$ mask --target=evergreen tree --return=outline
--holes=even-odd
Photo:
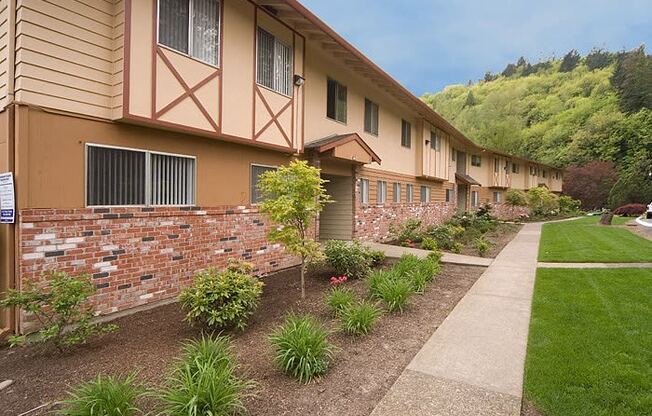
[[[581,57],[577,51],[577,50],[573,49],[566,54],[562,60],[559,72],[570,72],[575,69],[580,62]]]
[[[511,64],[508,64],[501,74],[506,77],[510,77],[514,75],[516,73],[517,69],[517,68],[514,64],[510,63]]]
[[[520,68],[525,67],[528,63],[526,59],[522,56],[518,59],[516,66]]]
[[[652,56],[646,55],[644,45],[635,50],[619,54],[611,81],[619,96],[621,110],[626,113],[633,113],[643,108],[652,109]]]
[[[593,48],[586,57],[585,60],[588,69],[591,71],[604,68],[612,64],[615,58],[613,54],[600,48]]]
[[[468,93],[463,107],[466,108],[466,107],[470,107],[476,105],[476,101],[475,97],[472,92],[473,91],[469,91]]]

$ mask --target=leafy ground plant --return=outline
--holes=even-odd
[[[124,378],[118,378],[98,375],[96,379],[79,385],[71,390],[68,394],[68,398],[63,401],[63,407],[58,413],[64,416],[132,416],[141,412],[136,405],[136,401],[144,392],[144,388],[135,381],[135,374],[131,374]]]
[[[476,249],[481,257],[485,257],[489,251],[491,247],[491,243],[484,238],[482,237],[477,239],[476,238],[475,243]]]
[[[302,316],[293,314],[289,314],[282,325],[275,329],[269,339],[275,350],[275,362],[282,371],[295,378],[300,382],[305,384],[326,373],[336,348],[327,341],[328,331],[313,317],[309,315]]]
[[[225,271],[221,271],[211,268],[196,274],[192,285],[183,290],[179,298],[183,309],[187,311],[186,320],[192,323],[198,323],[213,328],[220,329],[234,327],[243,330],[246,326],[247,320],[255,311],[262,293],[263,283],[258,279],[250,275],[253,266],[249,263],[231,262]]]
[[[46,283],[38,285],[29,280],[21,291],[13,290],[8,291],[6,298],[0,302],[0,307],[18,307],[35,317],[40,326],[36,340],[43,343],[50,343],[60,351],[72,346],[85,343],[91,336],[104,334],[116,330],[117,325],[93,323],[93,307],[88,303],[89,298],[96,290],[89,275],[73,277],[64,272],[51,271],[45,274]],[[23,345],[26,341],[26,336],[15,336],[10,339],[11,345]]]
[[[413,255],[405,255],[394,265],[393,270],[395,274],[411,283],[415,293],[423,293],[428,283],[432,282],[440,269],[438,262],[434,257],[429,257],[425,259],[420,259]]]
[[[339,286],[333,286],[329,292],[326,298],[326,302],[330,311],[333,316],[339,316],[342,312],[345,309],[354,303],[355,298],[354,294],[350,289]]]
[[[340,314],[340,318],[342,329],[347,333],[351,335],[365,335],[369,333],[377,320],[381,316],[382,312],[376,305],[366,302],[361,302],[359,303],[354,303],[343,309]]]
[[[344,275],[352,279],[364,278],[369,274],[373,260],[368,249],[364,247],[358,242],[350,242],[335,240],[329,240],[324,245],[324,254],[326,258],[326,263],[335,270],[338,275]]]
[[[206,415],[231,415],[245,412],[244,401],[253,387],[253,383],[236,375],[239,366],[232,352],[230,341],[226,336],[205,336],[200,339],[188,342],[183,348],[182,356],[177,362],[173,370],[167,379],[164,387],[154,394],[162,403],[161,414],[171,416]]]
[[[383,300],[389,312],[403,312],[407,306],[409,298],[414,292],[413,285],[410,281],[402,277],[394,270],[388,271],[379,271],[372,273],[369,279],[370,294],[373,298]]]

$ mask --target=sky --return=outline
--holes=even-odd
[[[646,45],[648,54],[652,53],[652,0],[388,0],[302,0],[302,3],[382,68],[418,96],[428,92],[436,92],[448,85],[464,83],[481,79],[486,71],[501,72],[507,64],[523,56],[532,63],[551,56],[560,57],[573,48],[584,54],[595,46],[614,51]]]

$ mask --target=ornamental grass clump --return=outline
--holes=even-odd
[[[411,283],[415,293],[422,293],[425,291],[427,284],[433,281],[440,269],[438,261],[435,256],[421,259],[413,255],[405,255],[394,265],[393,270],[395,274]]]
[[[365,301],[357,303],[352,303],[341,311],[340,316],[341,327],[347,334],[356,336],[365,335],[369,333],[379,317],[380,317],[383,311],[375,305]]]
[[[369,286],[371,298],[383,300],[389,312],[403,312],[407,306],[409,298],[414,292],[413,283],[400,275],[393,269],[388,271],[384,270],[373,272],[369,279]]]
[[[183,348],[182,355],[166,380],[164,387],[154,394],[162,404],[161,414],[171,416],[206,415],[231,415],[245,412],[244,401],[250,394],[250,390],[254,387],[254,383],[236,375],[239,366],[232,352],[229,338],[222,336],[207,336],[197,340],[188,342]]]
[[[140,413],[135,401],[144,394],[144,388],[139,384],[135,382],[135,374],[131,374],[124,378],[98,375],[94,380],[78,385],[68,392],[68,398],[62,402],[62,407],[58,414],[64,416],[132,416]]]
[[[347,288],[338,285],[331,288],[326,298],[326,302],[329,310],[332,316],[339,316],[343,310],[350,306],[354,302],[355,298],[353,291]]]
[[[329,333],[315,318],[309,315],[299,316],[301,315],[289,314],[282,325],[275,329],[269,339],[275,351],[275,362],[282,371],[295,378],[301,383],[306,384],[326,373],[335,351],[335,347],[328,342],[327,338]]]
[[[210,268],[195,275],[193,284],[182,291],[179,299],[183,309],[187,311],[186,320],[192,324],[197,323],[213,329],[225,329],[234,327],[243,330],[246,326],[247,320],[255,311],[262,293],[263,283],[258,279],[250,275],[253,266],[247,263],[231,261],[226,270],[220,271]]]

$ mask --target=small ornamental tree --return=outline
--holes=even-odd
[[[323,208],[324,204],[330,202],[330,198],[324,187],[326,181],[321,178],[319,169],[308,165],[306,161],[295,161],[274,171],[268,171],[261,175],[258,187],[264,199],[260,207],[261,212],[266,213],[277,226],[268,234],[269,240],[283,244],[289,252],[301,256],[301,296],[305,299],[305,271],[307,263],[311,260],[319,257],[321,253],[319,244],[314,240],[314,234],[311,229],[318,214]]]

